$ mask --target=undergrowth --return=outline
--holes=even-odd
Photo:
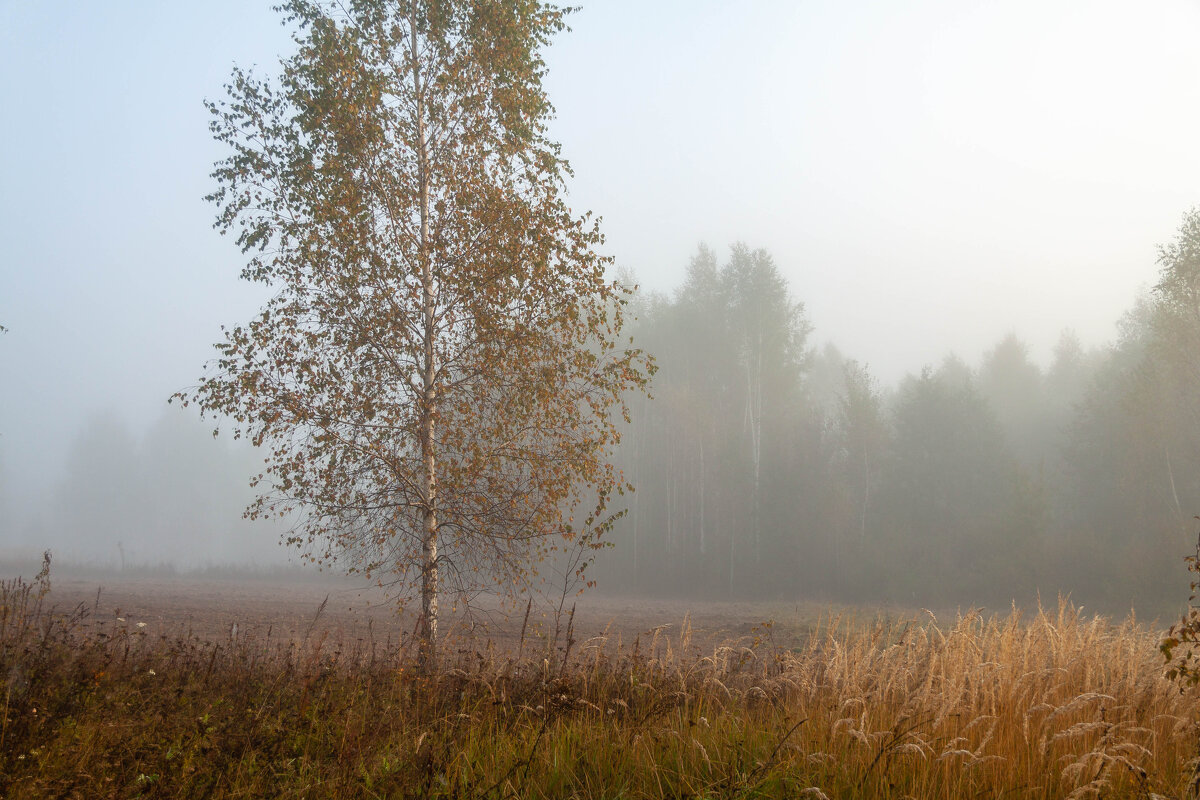
[[[1068,605],[1024,619],[966,613],[944,625],[929,617],[896,623],[830,618],[799,650],[776,646],[766,625],[754,637],[695,654],[687,623],[621,644],[613,636],[520,650],[446,653],[440,676],[423,679],[393,645],[312,634],[302,641],[272,641],[269,633],[211,642],[185,634],[154,637],[119,616],[101,620],[89,606],[63,611],[46,607],[47,569],[34,580],[0,582],[0,797],[624,798],[1079,797],[1180,798],[1194,796],[1199,725],[1195,689],[1182,691],[1164,677],[1155,632],[1135,622],[1084,617]]]

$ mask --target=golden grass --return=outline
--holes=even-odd
[[[493,650],[460,654],[438,679],[421,679],[402,666],[400,653],[322,637],[299,644],[256,640],[204,642],[183,636],[152,639],[123,621],[89,619],[84,609],[65,616],[42,609],[37,589],[16,580],[0,589],[0,794],[6,797],[402,797],[578,798],[879,797],[1193,797],[1198,735],[1197,693],[1165,680],[1156,632],[1136,622],[1084,617],[1064,602],[1055,612],[987,618],[971,611],[944,625],[928,616],[894,623],[831,618],[797,650],[776,646],[767,624],[753,638],[694,653],[686,620],[673,637],[660,628],[629,645],[605,636],[573,644],[565,667],[561,649],[527,646],[520,660]]]

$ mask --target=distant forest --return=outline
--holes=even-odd
[[[1048,365],[1038,366],[1016,334],[1004,337],[972,364],[953,355],[888,387],[835,346],[813,347],[813,329],[770,254],[738,244],[721,253],[702,246],[690,260],[685,280],[671,297],[638,292],[630,302],[634,343],[654,354],[659,368],[648,398],[636,397],[615,461],[638,490],[620,499],[629,507],[590,572],[602,589],[706,598],[803,598],[919,605],[1030,602],[1038,591],[1051,606],[1060,590],[1098,610],[1161,609],[1186,600],[1188,577],[1181,559],[1194,550],[1200,509],[1200,210],[1187,215],[1176,240],[1161,248],[1159,283],[1147,296],[1134,300],[1111,346],[1090,350],[1064,332]],[[243,523],[239,511],[253,496],[246,479],[261,468],[261,458],[242,442],[212,441],[210,426],[171,411],[139,438],[114,414],[99,414],[77,436],[61,480],[45,497],[15,497],[0,484],[0,517],[14,522],[9,541],[104,565],[280,563],[279,526]]]
[[[829,346],[816,351],[810,344],[812,329],[769,253],[737,244],[723,257],[701,245],[674,297],[644,294],[635,299],[635,341],[659,360],[651,400],[638,402],[616,459],[637,489],[596,570],[604,587],[717,598],[815,597],[903,603],[1028,602],[1038,591],[1050,605],[1063,590],[1075,600],[1115,608],[1185,600],[1187,583],[1182,558],[1194,549],[1200,503],[1200,212],[1187,215],[1177,240],[1161,249],[1159,284],[1124,316],[1114,345],[1089,351],[1069,332],[1063,334],[1046,369],[1037,366],[1016,334],[1004,337],[974,365],[952,355],[891,387],[880,386],[867,367]]]

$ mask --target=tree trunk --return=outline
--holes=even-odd
[[[861,515],[860,544],[865,545],[867,533],[867,519],[869,503],[870,483],[869,453],[864,452],[863,492],[862,492]]]
[[[730,545],[729,549],[728,568],[728,595],[732,599],[734,595],[734,568],[736,552],[736,540],[734,522],[732,518],[732,504],[730,504],[731,514],[728,528],[729,532],[729,541]]]
[[[423,298],[423,335],[422,394],[419,414],[420,440],[423,468],[423,557],[421,583],[422,608],[419,629],[419,668],[424,675],[437,671],[438,623],[438,560],[437,465],[435,449],[435,421],[438,403],[434,344],[436,335],[434,278],[429,253],[429,161],[417,33],[416,2],[410,8],[412,75],[415,89],[418,143],[417,152],[420,220],[419,257]]]
[[[748,357],[747,362],[747,420],[750,437],[753,477],[751,504],[751,519],[753,558],[756,567],[761,566],[761,531],[760,527],[761,467],[762,384],[762,343],[760,334],[757,361],[757,372],[753,369]]]
[[[640,492],[635,490],[633,497],[633,507],[631,511],[632,523],[632,584],[638,587],[638,558],[640,514]],[[638,487],[641,474],[641,434],[631,431],[634,443],[633,469],[634,485]],[[643,401],[643,416],[645,406]]]
[[[706,478],[704,454],[704,444],[703,433],[700,434],[699,441],[699,551],[701,556],[706,555],[705,509],[705,486]]]
[[[1187,532],[1188,528],[1186,519],[1183,513],[1177,490],[1173,472],[1173,468],[1168,445],[1164,444],[1164,453],[1170,487],[1174,504],[1174,508],[1178,523],[1183,532]]]

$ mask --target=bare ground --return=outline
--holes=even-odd
[[[324,640],[347,646],[372,644],[386,649],[410,641],[416,621],[410,609],[401,615],[379,588],[343,579],[300,581],[249,578],[143,577],[69,575],[52,577],[52,589],[45,601],[63,612],[85,606],[90,624],[128,626],[149,635],[173,637],[187,635],[214,642],[251,638],[279,643]],[[559,644],[566,641],[568,624],[577,646],[604,636],[609,644],[631,647],[639,640],[665,636],[677,642],[686,625],[692,630],[691,648],[701,653],[717,644],[769,636],[780,646],[796,646],[813,630],[840,614],[911,616],[907,611],[862,612],[812,603],[702,602],[608,595],[592,591],[565,599],[564,610],[575,608],[574,615],[555,613],[560,598],[545,598],[528,606],[523,602],[513,610],[489,599],[477,602],[470,616],[451,610],[442,614],[447,646],[473,653],[493,645],[504,651],[542,647],[559,626]]]

